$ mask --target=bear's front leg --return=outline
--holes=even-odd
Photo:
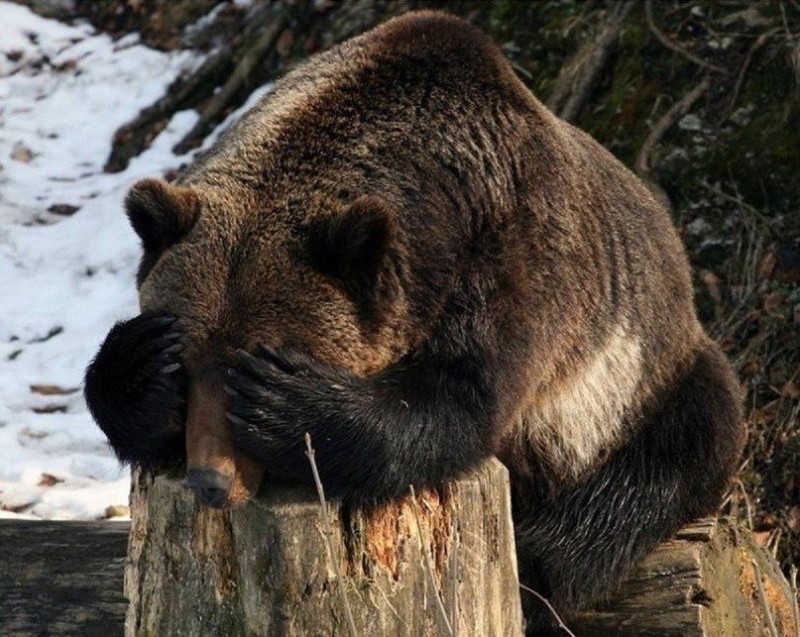
[[[277,478],[310,483],[313,477],[305,453],[304,435],[310,433],[316,453],[315,457],[327,494],[378,500],[406,494],[410,485],[420,487],[437,485],[468,470],[492,454],[493,399],[485,385],[482,369],[463,360],[437,364],[421,358],[401,363],[367,380],[289,349],[274,350],[263,346],[256,356],[242,352],[228,373],[226,390],[230,396],[229,415],[233,444],[265,466],[269,474]]]
[[[310,433],[315,447],[325,446],[329,461],[334,452],[341,458],[345,451],[338,442],[331,446],[331,437],[322,432],[337,430],[341,434],[356,415],[363,392],[361,379],[309,357],[287,348],[277,350],[261,345],[256,356],[240,351],[233,367],[228,370],[225,389],[230,398],[228,416],[234,445],[267,467],[268,472],[280,477],[303,482],[311,476],[309,463],[305,456],[305,434]],[[325,435],[325,440],[317,438],[321,435]]]
[[[87,370],[85,380],[85,397],[92,416],[106,435],[117,456],[122,462],[131,463],[150,469],[164,469],[179,465],[185,458],[184,430],[186,391],[186,375],[179,358],[184,345],[180,343],[181,334],[176,328],[176,317],[162,315],[144,314],[130,320],[116,324],[109,333],[95,358]]]

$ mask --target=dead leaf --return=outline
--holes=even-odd
[[[60,72],[64,72],[71,71],[77,68],[77,60],[73,59],[69,59],[60,64],[55,69]]]
[[[753,531],[752,534],[753,539],[758,546],[763,547],[767,547],[773,531]]]
[[[786,293],[779,291],[775,291],[765,295],[763,298],[763,306],[764,310],[770,313],[773,313],[781,309],[787,297]]]
[[[37,484],[37,486],[44,487],[51,487],[56,484],[64,482],[64,480],[56,477],[51,474],[47,473],[42,473],[40,480]]]
[[[80,388],[65,388],[57,385],[39,384],[30,385],[30,392],[45,395],[68,395],[77,392]]]
[[[787,523],[787,525],[791,531],[800,531],[800,506],[794,506],[790,509]]]
[[[22,513],[33,506],[36,502],[29,502],[24,504],[14,505],[7,505],[3,503],[0,503],[0,510],[6,511],[14,513]]]
[[[777,414],[778,405],[777,404],[778,400],[771,403],[763,407],[754,409],[750,413],[750,421],[756,425],[765,425],[772,422],[775,418]]]
[[[10,159],[24,163],[30,162],[34,156],[33,151],[20,141],[17,141],[14,145],[10,154]]]
[[[107,519],[117,517],[126,516],[130,516],[130,507],[123,505],[112,505],[105,508],[105,518]]]
[[[754,375],[760,371],[761,367],[759,361],[756,359],[750,359],[743,364],[740,370],[740,374],[744,377],[750,377]]]
[[[780,391],[781,396],[794,399],[800,398],[800,387],[795,381],[791,380],[785,383],[782,387]]]
[[[760,279],[767,279],[771,278],[778,260],[777,245],[773,244],[767,249],[758,266],[758,275]]]
[[[40,414],[67,413],[67,408],[65,405],[53,404],[48,404],[48,405],[33,407],[32,410],[35,413]]]
[[[722,305],[721,278],[715,273],[713,271],[704,269],[700,271],[700,277],[705,285],[710,296],[714,303],[715,314],[719,317],[722,312]]]
[[[61,216],[70,216],[80,209],[78,207],[73,205],[67,204],[54,204],[48,207],[48,212]]]

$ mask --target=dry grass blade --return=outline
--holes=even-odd
[[[458,549],[459,545],[458,526],[454,519],[451,525],[451,536],[453,539],[453,543],[450,558],[450,568],[452,584],[451,597],[452,611],[451,624],[455,634],[458,629],[457,623],[458,601]]]
[[[422,528],[418,513],[418,504],[415,492],[414,487],[410,485],[410,490],[413,506],[413,512],[417,529],[419,547],[423,555],[426,570],[429,575],[437,604],[443,622],[449,637],[454,637],[453,629],[442,600],[437,584],[430,556],[422,540]]]
[[[762,573],[755,559],[751,561],[755,570],[756,581],[759,599],[760,602],[764,611],[771,637],[780,637],[771,610],[770,606],[766,598],[766,594],[764,590],[762,578]]]
[[[306,453],[310,463],[320,503],[323,532],[328,548],[329,553],[336,577],[341,603],[345,611],[351,637],[358,637],[358,633],[353,616],[336,556],[332,541],[332,531],[329,520],[327,504],[323,487],[315,460],[315,452],[313,448],[310,433],[305,433]]]
[[[792,599],[793,602],[792,607],[793,618],[795,626],[796,637],[800,637],[800,609],[798,606],[800,599],[800,592],[798,591],[797,582],[798,570],[796,566],[792,565],[789,578],[791,590],[793,594]]]
[[[566,633],[570,637],[577,637],[566,625],[563,621],[547,598],[546,598],[536,591],[520,583],[519,585],[521,589],[533,595],[546,606],[558,623],[558,627]]]

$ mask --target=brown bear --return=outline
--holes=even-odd
[[[468,23],[443,13],[407,14],[313,58],[287,76],[172,186],[152,179],[135,184],[126,201],[128,215],[145,248],[138,280],[144,314],[113,329],[86,376],[87,403],[121,459],[149,467],[173,466],[185,461],[185,431],[225,431],[215,441],[195,444],[195,454],[219,445],[190,472],[189,483],[207,504],[225,507],[242,501],[266,471],[269,480],[309,483],[313,477],[304,454],[304,433],[310,432],[324,485],[330,494],[364,502],[389,498],[456,477],[494,453],[510,470],[521,580],[567,612],[610,592],[637,559],[687,521],[714,511],[736,465],[743,439],[737,382],[723,354],[704,332],[695,314],[688,261],[667,213],[637,178],[589,136],[554,116],[520,82],[496,45]],[[550,619],[528,598],[528,630],[544,630]]]

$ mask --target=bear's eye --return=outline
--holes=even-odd
[[[125,201],[125,208],[132,226],[141,240],[145,252],[156,256],[182,239],[196,223],[200,208],[199,200],[195,192],[189,188],[171,185],[159,180],[147,179],[138,182],[130,189]]]

